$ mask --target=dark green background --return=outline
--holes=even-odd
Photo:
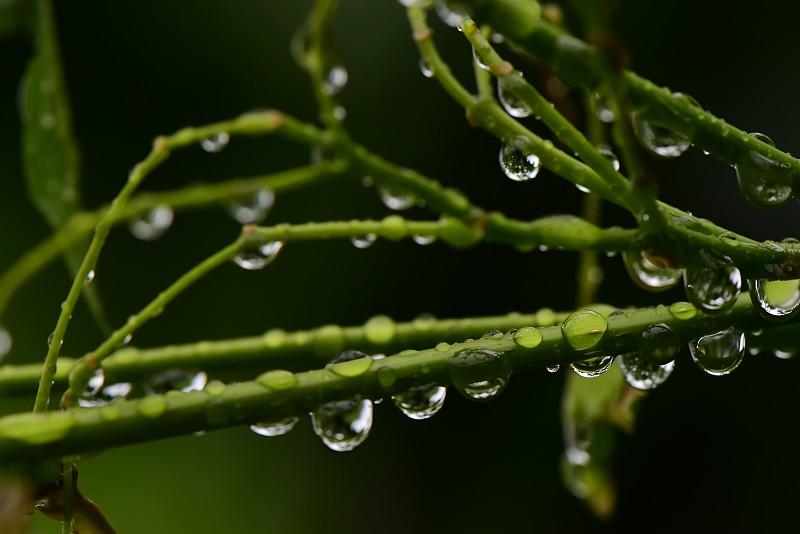
[[[615,519],[600,525],[560,484],[557,466],[562,445],[559,415],[563,374],[536,372],[514,377],[505,393],[491,404],[471,404],[452,391],[443,412],[426,422],[409,421],[388,403],[377,406],[372,436],[353,453],[332,453],[313,434],[307,419],[283,439],[264,439],[242,428],[106,451],[80,464],[82,489],[102,506],[122,532],[208,532],[607,531],[796,530],[797,445],[798,362],[750,356],[732,376],[717,379],[699,373],[684,350],[672,379],[643,403],[636,436],[621,440],[618,457],[619,505]],[[91,2],[56,2],[65,68],[83,160],[83,195],[89,208],[110,200],[121,187],[131,166],[145,155],[154,136],[186,126],[224,119],[254,108],[274,107],[313,122],[316,114],[306,78],[289,57],[289,41],[311,2]],[[573,307],[575,255],[562,253],[520,253],[488,243],[469,251],[382,242],[363,252],[345,242],[289,244],[277,262],[259,273],[225,266],[204,279],[135,336],[134,344],[144,346],[251,335],[276,327],[295,329],[329,323],[358,324],[378,312],[406,321],[425,311],[443,317]],[[581,198],[575,188],[545,171],[530,184],[511,183],[497,166],[498,141],[468,127],[461,110],[417,70],[418,59],[400,4],[389,0],[342,0],[336,26],[340,52],[352,80],[341,96],[353,136],[381,155],[464,190],[478,204],[523,218],[577,210]],[[780,148],[797,152],[796,4],[764,2],[736,8],[683,0],[670,2],[622,2],[613,25],[632,53],[633,69],[656,82],[695,96],[706,108],[743,129],[769,134]],[[113,233],[97,268],[97,283],[114,325],[121,323],[190,266],[233,239],[239,229],[221,209],[177,216],[173,229],[157,243],[139,243],[122,228]],[[648,160],[666,201],[759,239],[799,236],[795,204],[769,212],[749,207],[738,193],[732,169],[693,150],[677,161]],[[23,37],[0,41],[0,269],[47,235],[46,225],[26,200],[21,172],[16,92],[31,47]],[[307,162],[308,151],[277,139],[234,139],[224,152],[211,156],[197,148],[180,152],[146,182],[146,188],[159,189],[287,168]],[[70,280],[56,264],[17,294],[5,321],[16,342],[8,362],[40,361]],[[383,216],[387,210],[357,180],[279,197],[269,223]],[[662,295],[643,294],[627,278],[617,258],[603,259],[607,279],[598,298],[613,305],[640,305],[684,298],[678,289]],[[63,349],[65,354],[82,354],[101,341],[83,305],[77,311]],[[436,25],[436,36],[461,79],[467,80],[471,50],[456,31]],[[609,208],[608,222],[631,225],[630,217]],[[35,532],[59,531],[52,522],[36,521]]]

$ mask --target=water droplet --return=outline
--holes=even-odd
[[[762,207],[772,207],[784,203],[792,194],[791,167],[768,158],[755,151],[749,151],[735,166],[737,177],[742,194],[752,204]],[[751,133],[753,137],[771,146],[775,146],[773,141],[766,135],[759,133]]]
[[[234,258],[234,262],[241,267],[247,270],[258,270],[263,268],[274,260],[283,247],[283,241],[274,241],[253,247],[245,247],[236,254]]]
[[[674,369],[675,365],[674,361],[661,365],[653,363],[638,353],[630,353],[619,356],[618,361],[624,377],[628,384],[637,389],[642,390],[651,390],[656,388],[669,378]]]
[[[539,329],[531,326],[527,326],[519,329],[514,333],[513,340],[518,345],[525,348],[535,348],[543,341],[543,337]]]
[[[293,429],[298,421],[298,417],[292,416],[273,422],[258,423],[250,425],[250,430],[259,435],[269,437],[281,436],[287,433]]]
[[[592,92],[592,102],[596,116],[604,123],[610,123],[614,121],[615,117],[611,104],[608,98],[598,92]]]
[[[392,190],[392,189],[383,186],[377,188],[377,190],[381,200],[387,208],[397,211],[406,210],[414,206],[416,199],[412,196]]]
[[[230,140],[230,135],[226,132],[221,132],[213,136],[205,139],[201,141],[201,148],[208,153],[219,153],[227,146]]]
[[[491,339],[498,340],[503,338],[503,334],[500,330],[496,329],[491,329],[483,334],[480,339],[485,340]]]
[[[146,215],[132,219],[129,223],[129,229],[132,235],[140,240],[149,241],[154,241],[161,237],[170,227],[173,221],[174,215],[172,208],[167,205],[158,205],[151,209]]]
[[[662,157],[669,158],[680,156],[688,149],[691,144],[690,138],[681,133],[675,132],[661,125],[643,119],[640,113],[634,111],[633,116],[633,122],[634,132],[643,146],[655,154]]]
[[[105,375],[102,368],[97,368],[94,373],[87,383],[86,389],[78,401],[79,406],[87,407],[96,406],[93,402],[105,383]]]
[[[669,260],[651,251],[641,250],[639,251],[625,251],[622,255],[624,264],[633,281],[644,288],[653,291],[662,291],[674,286],[682,279],[682,269],[674,268]]]
[[[0,327],[0,361],[9,353],[12,347],[13,343],[13,339],[11,335],[7,329],[3,327]]]
[[[620,162],[616,155],[609,149],[601,147],[597,149],[598,153],[611,162],[612,166],[615,171],[619,171],[620,167]]]
[[[699,309],[707,313],[714,313],[722,311],[733,305],[740,293],[742,280],[740,272],[737,268],[730,265],[723,265],[716,267],[687,267],[684,274],[685,291],[688,299]]]
[[[350,241],[353,246],[359,249],[366,249],[370,247],[375,243],[377,239],[377,235],[373,233],[369,233],[363,235],[351,237]]]
[[[560,367],[560,365],[556,364],[557,365],[547,366],[546,369],[549,373],[555,373],[559,371]]]
[[[147,418],[152,419],[156,419],[166,412],[167,406],[166,400],[162,397],[158,396],[152,397],[145,397],[138,401],[139,403],[137,409],[138,413]]]
[[[674,360],[680,350],[681,344],[680,336],[671,328],[667,325],[662,323],[648,325],[642,332],[639,355],[652,364],[660,365],[664,365]]]
[[[50,347],[55,337],[55,333],[54,331],[49,334],[46,342],[48,347]],[[63,337],[60,341],[59,339],[59,346],[63,345]]]
[[[92,407],[105,406],[111,403],[115,400],[127,397],[133,389],[132,384],[127,382],[121,382],[108,385],[104,385],[105,378],[102,374],[102,369],[98,369],[95,374],[89,382],[87,389],[77,403],[83,407]],[[97,372],[101,373],[100,378],[97,378]]]
[[[590,349],[596,346],[600,341],[608,328],[608,324],[605,318],[599,313],[593,310],[586,309],[575,311],[567,317],[562,325],[562,334],[566,341],[573,349],[581,351]]]
[[[367,437],[371,429],[373,418],[373,406],[370,400],[357,397],[351,399],[328,402],[320,405],[310,414],[314,431],[322,440],[327,447],[336,452],[344,452],[352,450],[363,442]]]
[[[429,78],[433,78],[435,74],[434,69],[426,62],[424,58],[421,58],[419,62],[419,67],[420,71],[424,77]]]
[[[437,0],[435,7],[436,13],[443,23],[454,28],[460,28],[460,26],[467,14],[463,6],[456,2],[445,0]]]
[[[371,356],[365,355],[364,356],[335,363],[330,364],[326,367],[332,372],[343,377],[355,377],[364,374],[371,366],[374,360]],[[353,353],[358,351],[349,351]]]
[[[345,107],[338,105],[333,108],[332,112],[333,118],[338,121],[342,121],[346,119],[347,115],[347,111]]]
[[[691,319],[697,315],[697,309],[693,305],[687,302],[676,302],[671,304],[668,309],[671,315],[677,319],[682,320],[687,320]]]
[[[480,69],[488,71],[490,70],[489,65],[485,64],[481,59],[476,50],[473,48],[472,52],[473,56],[473,59],[475,63]]]
[[[520,136],[505,142],[502,146],[499,155],[500,165],[506,176],[515,181],[526,181],[535,178],[539,171],[540,167],[540,159],[531,150],[529,141],[525,138]]]
[[[776,319],[788,319],[800,310],[800,280],[795,279],[791,280],[778,280],[774,281],[760,280],[753,280],[749,281],[751,297],[758,305],[760,313],[767,318]]]
[[[492,399],[502,392],[508,382],[510,374],[506,369],[501,353],[485,349],[464,349],[457,352],[448,359],[448,367],[452,382],[459,392],[469,399],[479,401],[487,401]]]
[[[611,355],[607,355],[605,356],[599,356],[573,362],[570,365],[573,371],[580,376],[586,378],[594,378],[606,372],[611,366],[615,357]]]
[[[423,313],[413,319],[413,326],[418,330],[423,331],[427,331],[436,326],[437,321],[436,317],[432,314],[428,313]]]
[[[209,396],[216,397],[222,395],[225,391],[227,387],[225,383],[221,381],[217,380],[212,380],[206,384],[204,390]]]
[[[322,88],[324,93],[331,96],[340,93],[347,84],[349,77],[348,72],[345,67],[339,65],[335,65],[328,72]]]
[[[776,350],[778,349],[774,350],[774,356],[779,359],[786,360],[791,359],[797,354],[793,351]]]
[[[273,370],[266,372],[256,378],[256,381],[263,386],[276,391],[290,389],[294,387],[298,384],[298,379],[292,372],[285,370]]]
[[[532,112],[528,105],[507,88],[503,83],[502,78],[498,78],[497,85],[498,99],[507,113],[511,116],[517,118],[524,118],[530,116]],[[517,74],[521,77],[521,72]]]
[[[689,343],[691,355],[698,367],[710,374],[716,376],[727,375],[739,366],[744,357],[746,345],[744,333],[736,330],[732,327],[714,334],[708,335]]]
[[[180,369],[171,369],[154,375],[145,385],[145,389],[148,394],[162,395],[174,390],[186,393],[192,391],[202,391],[207,382],[207,376],[205,372]]]
[[[408,417],[415,420],[419,420],[428,419],[440,411],[444,404],[447,390],[446,387],[430,384],[423,386],[415,387],[392,397],[394,404]]]
[[[364,324],[364,334],[368,342],[375,344],[382,344],[387,343],[393,339],[396,333],[396,324],[394,320],[387,316],[383,315],[379,315],[371,318]]]
[[[451,349],[451,345],[449,343],[445,342],[440,342],[435,346],[435,350],[439,352],[446,352],[450,350]]]
[[[434,235],[426,236],[428,235],[413,235],[412,238],[415,243],[419,245],[424,246],[430,245],[436,241],[436,236]]]
[[[92,282],[95,278],[95,270],[90,270],[87,274],[85,281],[85,284],[88,284]]]
[[[241,224],[258,224],[264,221],[267,215],[274,204],[275,196],[272,190],[264,188],[257,191],[248,198],[242,201],[232,202],[229,208],[229,212],[234,219]]]

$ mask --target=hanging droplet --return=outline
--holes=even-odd
[[[742,194],[752,204],[762,207],[773,207],[783,203],[792,195],[792,170],[790,166],[768,158],[755,151],[749,151],[735,166],[737,177]],[[759,133],[751,133],[753,137],[771,146],[775,146],[773,141],[766,135]]]
[[[529,116],[533,113],[529,106],[512,92],[506,88],[503,83],[502,78],[498,78],[497,85],[498,98],[503,107],[510,116],[517,118],[524,118]],[[522,76],[520,72],[518,76]]]
[[[605,318],[599,313],[593,310],[584,309],[575,311],[567,317],[561,327],[563,336],[567,343],[575,350],[582,351],[590,349],[594,347],[600,342],[608,328],[608,324]]]
[[[730,265],[723,265],[716,267],[687,267],[684,274],[685,291],[688,299],[699,309],[707,313],[715,313],[725,310],[734,304],[741,291],[741,273],[737,268]]]
[[[653,291],[662,291],[674,286],[682,279],[682,269],[674,268],[669,260],[652,251],[641,250],[639,251],[625,251],[622,255],[624,264],[633,281],[644,288]]]
[[[132,235],[140,240],[149,241],[154,241],[161,237],[170,227],[173,221],[174,215],[172,208],[167,205],[159,205],[150,210],[145,216],[132,219],[129,223],[129,229]]]
[[[377,239],[377,235],[373,233],[369,233],[363,235],[351,237],[350,241],[353,246],[359,249],[366,249],[370,247],[375,243]]]
[[[205,139],[201,141],[201,148],[208,153],[219,153],[227,146],[230,140],[230,135],[226,132],[221,132],[213,136]]]
[[[55,337],[55,333],[54,331],[49,334],[46,342],[48,347],[50,347]],[[59,342],[59,346],[63,345],[63,337]]]
[[[472,51],[473,55],[473,59],[476,65],[481,69],[488,71],[490,70],[489,65],[485,64],[481,59],[474,47]]]
[[[84,284],[89,284],[94,280],[95,276],[95,270],[90,270],[87,274]]]
[[[331,68],[328,72],[322,88],[324,93],[331,96],[335,95],[341,92],[348,82],[349,77],[347,69],[339,64]]]
[[[429,384],[424,386],[415,387],[392,397],[394,404],[408,417],[415,420],[419,420],[428,419],[440,411],[444,404],[447,390],[445,387],[434,384]]]
[[[229,212],[234,219],[241,224],[258,224],[265,220],[267,215],[274,204],[275,196],[272,190],[264,188],[257,191],[248,198],[242,201],[232,202],[229,208]]]
[[[460,28],[460,26],[467,14],[463,7],[456,2],[448,0],[437,0],[435,7],[436,13],[443,23],[454,28]]]
[[[661,365],[653,363],[638,353],[630,353],[622,355],[617,359],[621,370],[625,379],[631,387],[641,390],[651,390],[656,388],[669,378],[674,369],[675,365],[674,361]]]
[[[503,338],[503,332],[497,329],[491,329],[483,334],[480,339],[484,340],[493,339],[497,340]]]
[[[606,372],[611,366],[614,360],[614,356],[611,355],[593,357],[583,360],[573,362],[569,365],[575,373],[584,378],[594,378]]]
[[[655,154],[665,158],[673,158],[681,155],[691,146],[691,141],[688,137],[681,133],[673,131],[661,125],[646,120],[637,112],[633,112],[633,122],[634,132],[643,146]]]
[[[424,246],[430,245],[436,241],[436,235],[412,235],[412,239],[416,244]]]
[[[774,319],[788,319],[800,310],[800,279],[770,281],[761,279],[749,281],[752,300],[757,303],[761,314],[767,318]]]
[[[610,123],[614,121],[615,117],[611,104],[608,98],[598,92],[592,92],[592,102],[595,113],[599,120],[605,123]]]
[[[744,333],[731,327],[725,330],[706,336],[689,343],[690,352],[697,366],[709,374],[716,376],[727,375],[739,366],[743,359],[746,346]]]
[[[283,241],[274,241],[254,247],[246,247],[239,251],[234,257],[234,262],[241,267],[247,270],[258,270],[263,268],[270,263],[274,261],[283,246]]]
[[[416,201],[414,197],[409,195],[392,190],[386,187],[378,187],[377,190],[381,200],[387,208],[396,211],[406,210],[414,206]]]
[[[86,390],[78,400],[79,407],[98,407],[107,405],[118,399],[125,398],[132,390],[132,384],[124,382],[105,385],[105,375],[103,369],[99,368],[95,372],[87,384]]]
[[[78,400],[79,405],[84,407],[95,406],[91,403],[103,387],[105,380],[105,375],[102,368],[97,368],[87,383],[85,391]]]
[[[557,365],[547,366],[546,369],[549,373],[555,373],[559,371],[560,367],[560,365],[556,364]]]
[[[435,76],[435,72],[432,66],[430,66],[424,58],[421,58],[419,62],[419,67],[420,71],[424,77],[428,78],[432,78]]]
[[[535,178],[540,169],[540,159],[532,151],[530,147],[530,142],[525,138],[520,136],[505,142],[502,146],[499,155],[500,165],[506,176],[515,181],[526,181]]]
[[[510,373],[506,370],[504,361],[501,353],[485,349],[476,348],[460,350],[448,359],[448,367],[452,382],[458,391],[470,400],[485,401],[493,399],[503,391],[510,377]]]
[[[9,353],[12,347],[13,343],[13,339],[11,335],[7,329],[3,327],[0,327],[0,361]]]
[[[638,354],[650,363],[658,365],[664,365],[674,360],[680,350],[681,344],[680,336],[671,328],[667,325],[662,323],[648,325],[643,331],[639,346],[640,349]]]
[[[620,171],[620,164],[619,160],[615,154],[609,149],[600,147],[597,150],[599,154],[609,161],[610,161],[615,171]]]
[[[171,369],[154,375],[145,385],[145,389],[148,394],[157,395],[162,395],[170,391],[176,390],[185,393],[192,391],[202,391],[207,382],[207,375],[205,372],[180,369]]]
[[[280,436],[286,434],[294,428],[298,421],[298,417],[292,416],[273,422],[258,423],[250,425],[249,429],[260,436],[271,437]]]
[[[370,400],[356,397],[352,399],[328,402],[320,405],[310,414],[314,431],[322,440],[327,447],[336,452],[344,452],[352,450],[363,442],[367,437],[371,429],[373,418],[373,406]]]

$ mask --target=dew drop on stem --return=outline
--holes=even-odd
[[[440,411],[444,404],[447,390],[445,386],[439,386],[435,384],[429,384],[423,386],[415,387],[405,391],[392,397],[392,400],[396,407],[402,411],[405,415],[414,420],[423,420],[431,417]]]
[[[132,235],[137,238],[144,241],[153,241],[158,239],[165,234],[170,227],[174,218],[174,214],[172,208],[167,205],[158,205],[151,209],[148,213],[143,216],[132,219],[129,223],[129,229]]]
[[[377,239],[377,234],[372,233],[365,234],[351,237],[350,241],[352,245],[356,248],[361,249],[366,249],[370,247],[375,243]]]
[[[740,272],[736,267],[729,265],[722,265],[715,267],[687,267],[684,273],[685,292],[689,301],[699,309],[707,313],[718,313],[732,306],[740,294],[742,281]]]
[[[691,144],[691,140],[682,133],[673,131],[662,125],[644,119],[641,112],[633,112],[633,126],[635,135],[642,145],[654,154],[666,158],[672,158],[680,156],[688,149]]]
[[[674,330],[664,323],[655,323],[647,326],[642,333],[639,345],[639,355],[652,364],[660,365],[664,365],[674,360],[681,347],[681,340],[679,335]]]
[[[651,291],[662,291],[674,286],[681,280],[683,270],[673,267],[669,260],[651,251],[640,250],[638,251],[625,251],[622,255],[624,264],[633,281],[642,287]]]
[[[192,391],[199,391],[203,390],[207,382],[207,374],[202,371],[179,369],[171,369],[154,375],[145,385],[145,390],[148,394],[157,395],[162,395],[170,391],[176,390],[185,393]]]
[[[239,224],[258,224],[264,221],[274,204],[275,196],[272,190],[265,188],[259,190],[245,198],[231,202],[229,209],[231,215]]]
[[[78,400],[79,407],[98,407],[110,404],[115,400],[127,397],[133,388],[132,384],[127,382],[123,382],[106,385],[105,375],[103,369],[98,368],[88,382],[86,390]]]
[[[314,431],[328,448],[337,452],[345,452],[353,450],[365,440],[370,432],[373,420],[373,406],[371,401],[358,396],[351,399],[334,401],[323,403],[310,413]]]
[[[347,84],[349,77],[348,71],[341,65],[335,65],[328,70],[322,88],[324,93],[331,96],[339,94]]]
[[[524,118],[530,116],[532,112],[529,106],[511,91],[507,89],[503,82],[503,78],[498,78],[497,85],[498,98],[505,111],[511,116],[517,118]],[[521,72],[514,75],[522,76]]]
[[[230,140],[230,135],[226,132],[220,132],[201,141],[200,145],[203,150],[209,153],[219,153],[225,148],[226,148]]]
[[[452,381],[457,390],[468,399],[481,402],[493,399],[504,390],[510,377],[501,353],[485,349],[476,348],[472,349],[464,349],[457,352],[447,360],[449,373]]]
[[[233,261],[241,267],[247,270],[258,270],[263,268],[276,259],[283,246],[283,241],[273,241],[257,246],[246,246],[234,256]]]
[[[674,369],[675,365],[674,360],[663,365],[653,363],[647,359],[640,353],[636,352],[622,355],[617,360],[623,375],[628,384],[633,387],[640,390],[651,390],[656,388],[668,379]]]
[[[752,300],[756,303],[761,314],[768,319],[779,320],[785,320],[794,316],[800,309],[800,279],[770,281],[761,279],[759,280],[749,280],[749,287]]]
[[[731,327],[729,328],[700,338],[689,343],[690,352],[694,361],[699,368],[714,376],[727,375],[737,368],[743,359],[746,346],[744,333]]]
[[[435,72],[432,66],[430,66],[424,58],[421,58],[419,62],[419,67],[420,71],[424,77],[428,78],[432,78],[435,76]]]
[[[380,198],[384,205],[391,210],[398,211],[406,210],[414,206],[416,200],[413,196],[402,193],[383,186],[377,188],[377,190]]]
[[[760,207],[774,207],[783,203],[792,195],[792,170],[789,165],[777,162],[755,151],[749,151],[735,164],[735,168],[741,193],[751,203]],[[771,146],[775,146],[773,141],[766,135],[759,133],[751,133],[753,137]]]
[[[583,360],[575,361],[570,364],[571,369],[578,375],[584,378],[594,378],[599,376],[609,370],[614,360],[614,355],[604,355],[588,358]]]
[[[297,416],[292,416],[273,422],[263,422],[250,425],[250,430],[258,435],[268,437],[272,437],[284,435],[293,429],[299,420]]]
[[[500,150],[499,157],[499,161],[502,169],[507,177],[515,181],[527,181],[536,177],[540,169],[540,160],[538,156],[533,153],[529,140],[520,136],[504,142]]]

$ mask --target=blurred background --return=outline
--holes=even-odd
[[[699,372],[684,349],[672,378],[641,403],[636,434],[621,438],[616,458],[619,494],[617,513],[601,524],[561,484],[557,465],[562,448],[560,404],[565,372],[516,374],[503,394],[490,404],[472,404],[452,391],[442,412],[428,421],[411,421],[387,403],[377,406],[371,437],[353,452],[342,454],[325,449],[305,419],[285,437],[269,439],[240,428],[105,451],[80,463],[82,490],[102,507],[121,532],[229,532],[632,531],[796,529],[800,522],[793,510],[800,463],[795,451],[800,435],[794,416],[800,397],[798,362],[764,354],[748,357],[734,374],[719,379]],[[93,209],[115,197],[132,166],[146,155],[154,135],[235,116],[254,108],[275,107],[306,121],[317,121],[310,85],[289,54],[290,39],[312,5],[310,1],[201,3],[183,0],[114,2],[55,2],[65,70],[82,157],[84,205]],[[262,271],[246,272],[230,264],[206,277],[136,335],[133,344],[141,347],[260,334],[273,326],[289,330],[331,323],[355,325],[378,313],[409,321],[423,312],[450,318],[575,306],[574,253],[519,252],[489,243],[467,251],[381,240],[365,251],[339,241],[289,244],[275,263]],[[351,79],[341,96],[352,136],[380,155],[465,191],[476,204],[527,220],[550,213],[579,213],[581,192],[545,170],[529,184],[506,180],[497,163],[498,141],[466,124],[463,113],[432,80],[423,78],[402,6],[394,0],[342,0],[336,20],[337,47]],[[799,151],[794,117],[800,116],[795,58],[798,4],[767,1],[733,9],[685,0],[667,2],[621,2],[612,24],[631,52],[633,69],[660,85],[691,94],[707,109],[744,130],[764,132],[789,153]],[[240,227],[221,209],[178,214],[168,234],[152,244],[135,240],[123,226],[113,232],[98,265],[96,282],[113,325],[118,325],[189,268],[236,237]],[[646,160],[667,202],[757,239],[799,237],[796,203],[768,211],[751,207],[739,194],[733,169],[692,149],[678,160]],[[48,227],[27,199],[22,178],[17,90],[32,48],[24,36],[0,40],[0,270],[48,235]],[[145,183],[145,189],[159,190],[284,169],[307,163],[309,151],[276,138],[234,139],[221,154],[207,154],[199,148],[179,151]],[[40,362],[70,280],[63,266],[56,263],[17,294],[4,321],[16,343],[6,363]],[[278,197],[266,224],[385,216],[388,212],[374,192],[355,179]],[[629,281],[619,258],[601,258],[606,277],[597,299],[619,307],[683,300],[682,291],[646,294]],[[457,74],[471,87],[471,48],[458,32],[435,22],[435,38]],[[79,306],[62,353],[79,356],[102,341],[84,305]],[[632,218],[609,206],[605,223],[632,226]],[[39,516],[32,524],[32,533],[60,532],[56,524]],[[26,408],[33,400],[5,401],[4,412]],[[408,217],[433,217],[417,207]],[[525,124],[543,134],[532,117]],[[524,72],[525,61],[508,56]]]

